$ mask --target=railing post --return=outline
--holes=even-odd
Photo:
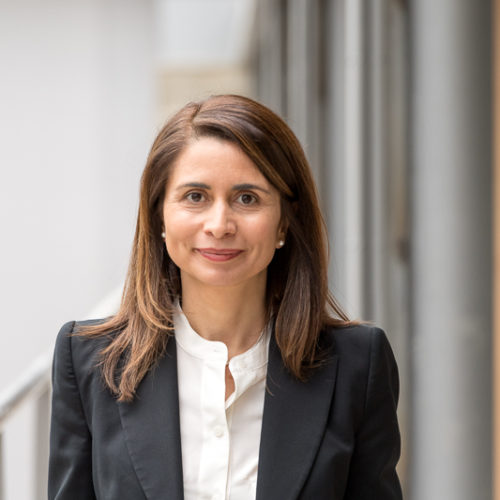
[[[4,432],[0,431],[0,500],[4,500],[4,492],[5,488],[4,479],[4,467],[3,458],[4,454],[3,445],[3,433]]]
[[[49,432],[50,410],[50,384],[47,384],[36,401],[35,416],[35,434],[36,438],[34,458],[34,493],[33,497],[37,500],[45,500],[47,496],[48,458],[49,454]]]

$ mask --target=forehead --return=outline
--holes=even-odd
[[[211,137],[203,137],[191,141],[172,165],[168,184],[172,185],[182,181],[187,177],[210,178],[214,180],[233,179],[258,181],[269,186],[270,184],[251,159],[234,143]]]

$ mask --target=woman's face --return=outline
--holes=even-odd
[[[188,285],[230,286],[265,285],[267,268],[283,235],[280,226],[281,215],[279,194],[247,156],[231,142],[205,137],[191,142],[174,163],[166,189],[163,207],[163,217],[166,247],[173,262],[180,268],[183,292]]]

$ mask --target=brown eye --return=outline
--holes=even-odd
[[[256,198],[255,196],[248,193],[244,193],[239,196],[239,201],[244,205],[250,205],[256,202]]]
[[[203,194],[199,192],[192,192],[187,194],[186,198],[190,201],[194,203],[198,203],[202,201],[203,201]]]

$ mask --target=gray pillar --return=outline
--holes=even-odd
[[[365,245],[364,218],[365,197],[363,192],[365,147],[363,130],[365,114],[363,90],[363,84],[365,76],[364,29],[364,19],[366,11],[366,3],[361,0],[332,2],[327,13],[329,30],[328,55],[327,69],[328,73],[329,97],[326,114],[326,133],[325,154],[327,169],[323,174],[324,184],[321,188],[326,202],[326,209],[332,252],[330,267],[331,289],[351,317],[362,317],[364,312],[363,279],[365,270],[363,251]]]
[[[286,108],[286,92],[284,91],[286,75],[285,71],[286,67],[284,62],[286,41],[285,22],[286,14],[282,0],[259,0],[257,4],[257,24],[258,28],[256,40],[257,48],[256,84],[259,100],[269,106],[280,115],[284,115]]]
[[[321,145],[323,129],[323,111],[324,105],[322,91],[322,63],[321,38],[323,34],[322,3],[318,0],[310,0],[306,3],[302,0],[288,0],[286,22],[287,22],[286,57],[287,76],[286,81],[286,118],[305,150],[315,179],[318,184],[322,182],[321,171],[322,158]]]
[[[412,3],[412,134],[412,251],[413,403],[412,469],[411,500],[486,500],[491,498],[491,271],[491,68],[491,6],[489,1],[451,0],[420,0]]]

